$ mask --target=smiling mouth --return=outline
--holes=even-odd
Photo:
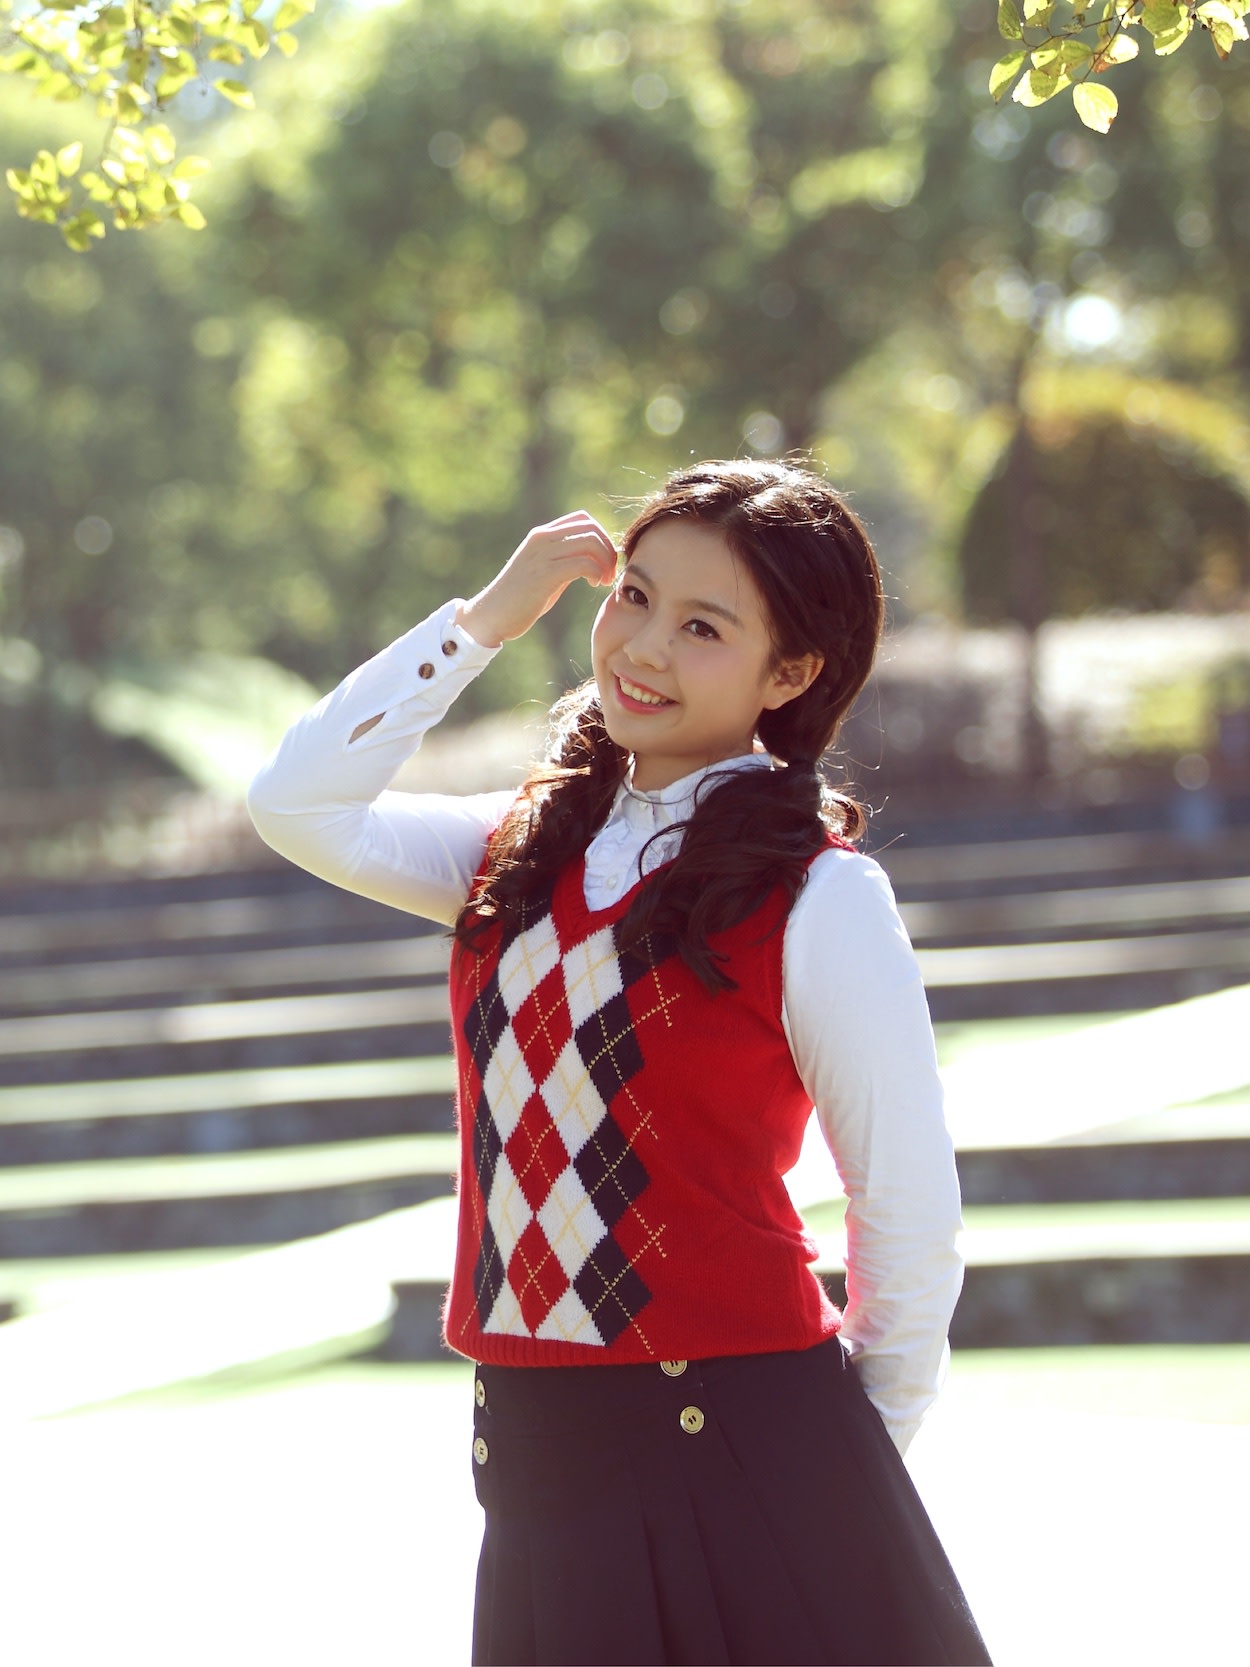
[[[633,703],[653,708],[660,708],[675,704],[673,700],[631,683],[616,673],[616,681],[620,694]]]

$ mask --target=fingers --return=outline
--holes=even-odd
[[[592,583],[607,586],[614,582],[618,557],[615,543],[602,524],[585,510],[576,510],[534,530],[530,536],[543,535],[558,540],[562,555],[585,557],[586,563],[578,573]]]
[[[612,539],[600,523],[586,511],[577,511],[532,529],[494,580],[460,611],[460,621],[480,643],[492,646],[523,634],[554,605],[569,585],[581,577],[593,585],[611,586],[616,578],[617,552]]]

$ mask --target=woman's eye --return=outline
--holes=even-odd
[[[636,606],[644,606],[646,602],[646,596],[637,586],[623,583],[618,587],[618,595],[623,601]]]
[[[688,621],[687,628],[691,634],[702,640],[715,640],[718,636],[717,630],[705,621],[696,619]]]

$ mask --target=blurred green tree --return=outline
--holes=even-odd
[[[925,10],[920,0],[888,0],[853,35],[810,0],[780,0],[742,12],[692,6],[679,24],[667,3],[637,9],[626,26],[613,5],[594,0],[578,10],[536,4],[523,20],[499,9],[435,3],[333,22],[299,62],[268,77],[263,111],[233,121],[228,138],[238,157],[213,206],[223,225],[203,265],[225,312],[238,312],[242,358],[235,396],[245,461],[231,537],[264,541],[265,564],[288,575],[285,615],[268,637],[268,650],[299,669],[349,662],[454,583],[467,590],[486,577],[524,523],[544,519],[588,494],[631,494],[688,452],[777,451],[815,439],[824,392],[886,327],[915,273],[890,267],[891,213],[914,190],[923,156],[923,115],[936,97],[907,32]]]
[[[10,168],[7,178],[23,217],[59,226],[71,248],[81,253],[112,224],[119,229],[143,228],[174,219],[195,230],[206,223],[190,197],[204,159],[177,156],[178,142],[165,117],[180,93],[194,83],[238,107],[251,108],[254,92],[239,71],[274,47],[289,57],[299,45],[292,31],[313,9],[316,0],[281,0],[268,11],[261,0],[92,0],[81,5],[0,0],[0,71],[24,79],[43,97],[59,102],[87,101],[96,120],[58,150],[40,148],[27,166]],[[1172,55],[1192,33],[1205,31],[1219,57],[1226,58],[1248,37],[1245,19],[1250,0],[1064,0],[997,0],[998,30],[1009,48],[989,73],[989,93],[1034,108],[1070,88],[1079,119],[1100,132],[1108,131],[1119,109],[1116,94],[1098,77],[1138,56],[1141,39],[1150,41],[1156,55]],[[898,56],[922,62],[940,57],[948,28],[943,11],[929,7],[892,26]],[[900,13],[900,6],[848,8],[831,21],[814,7],[810,16],[853,44],[878,26],[877,12]],[[705,29],[720,7],[688,4],[678,12],[665,7],[670,27]],[[786,33],[776,33],[766,51],[775,67],[794,57],[796,41]],[[785,30],[793,23],[793,6],[759,7]],[[88,141],[95,150],[83,167]]]

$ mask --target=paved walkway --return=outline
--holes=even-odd
[[[466,1369],[341,1366],[299,1379],[210,1396],[188,1394],[0,1430],[6,1501],[0,1521],[6,1667],[272,1667],[339,1667],[346,1661],[430,1667],[466,1661],[477,1525],[467,1448],[469,1377]],[[1240,1425],[1037,1409],[1056,1402],[1040,1377],[1037,1396],[1021,1395],[1020,1357],[986,1373],[969,1357],[913,1447],[911,1464],[1000,1667],[1151,1667],[1180,1660],[1215,1664],[1244,1659],[1242,1509],[1250,1487],[1250,1405]],[[1218,1354],[1225,1383],[1244,1382],[1250,1349]]]

